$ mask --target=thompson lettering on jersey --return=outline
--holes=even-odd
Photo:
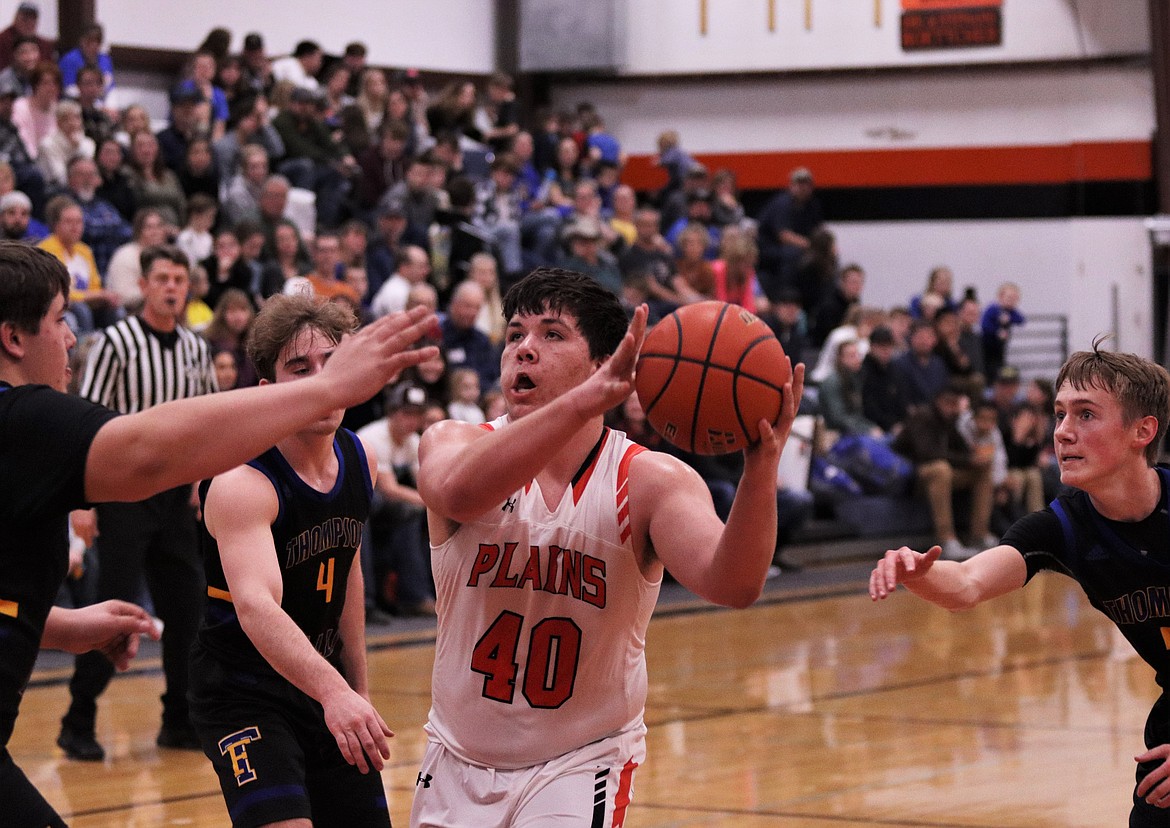
[[[291,568],[325,552],[333,551],[341,547],[356,547],[360,545],[363,525],[361,521],[344,517],[334,517],[297,535],[287,543],[285,569]]]

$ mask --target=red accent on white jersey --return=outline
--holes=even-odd
[[[536,480],[478,519],[462,524],[444,544],[431,547],[439,617],[433,680],[433,702],[425,731],[465,762],[503,769],[530,767],[631,728],[641,728],[647,689],[644,637],[662,582],[647,582],[638,565],[631,540],[627,487],[630,460],[643,450],[620,432],[610,431],[577,487],[569,487],[553,510],[548,507]],[[507,426],[506,417],[492,422],[494,429]]]

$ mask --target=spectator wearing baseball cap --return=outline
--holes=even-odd
[[[385,416],[362,427],[356,434],[370,450],[378,466],[377,482],[363,538],[361,563],[365,577],[367,617],[378,618],[378,612],[384,610],[400,615],[435,615],[434,597],[430,584],[429,554],[424,539],[425,510],[417,490],[418,450],[424,414],[428,400],[423,387],[405,381],[387,389],[384,398]]]
[[[17,241],[35,244],[49,235],[48,227],[31,217],[32,204],[27,195],[17,189],[0,196],[0,238],[9,241]]]
[[[287,81],[294,87],[301,87],[315,90],[320,87],[316,76],[323,66],[324,53],[320,45],[311,40],[302,40],[296,45],[292,54],[274,61],[271,66],[271,75],[274,82]]]
[[[272,84],[271,63],[265,52],[265,43],[262,35],[256,32],[250,32],[244,38],[242,51],[240,55],[240,66],[244,85],[257,94],[265,94]]]
[[[170,124],[156,134],[163,162],[169,169],[177,173],[183,167],[189,143],[200,129],[200,107],[207,101],[202,92],[192,84],[184,82],[171,89],[169,97],[170,105]]]

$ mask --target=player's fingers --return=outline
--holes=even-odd
[[[125,671],[136,656],[139,650],[140,642],[140,636],[137,634],[131,634],[125,640],[118,650],[118,657],[115,664],[119,671]]]
[[[369,768],[360,736],[353,730],[347,730],[345,734],[350,755],[352,758],[351,764],[354,764],[362,774],[366,774]],[[360,723],[357,727],[361,727]]]
[[[356,765],[354,754],[350,746],[348,733],[344,728],[334,733],[336,742],[343,757],[348,764],[352,765]]]
[[[629,328],[629,332],[633,337],[635,345],[639,350],[644,339],[647,325],[648,313],[648,307],[644,302],[636,308],[631,322]]]
[[[362,723],[358,728],[356,734],[360,742],[363,760],[368,757],[369,763],[374,769],[380,771],[383,766],[383,758],[388,749],[385,743],[384,737],[381,737],[380,731],[375,731],[372,722],[367,721]]]
[[[384,738],[378,743],[384,747],[383,757],[389,758],[389,744],[387,740],[395,735],[378,712],[374,709],[374,714],[376,721],[377,728]]]
[[[376,342],[380,346],[394,352],[400,351],[425,336],[435,336],[439,334],[437,318],[426,306],[417,306],[409,310],[388,314],[363,328],[353,335],[354,339],[364,340],[363,346],[369,347],[368,342]]]
[[[1162,781],[1146,794],[1145,801],[1149,804],[1163,808],[1170,806],[1170,780],[1162,779]]]
[[[804,363],[799,363],[792,368],[792,378],[791,383],[795,405],[799,408],[799,402],[802,398],[805,372],[805,367]]]
[[[399,372],[407,368],[412,367],[433,359],[439,355],[439,349],[435,346],[425,346],[427,347],[407,349],[396,354],[389,360],[395,372]]]

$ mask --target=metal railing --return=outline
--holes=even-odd
[[[1068,316],[1063,314],[1028,314],[1024,325],[1014,329],[1009,343],[1006,362],[1019,369],[1024,379],[1039,377],[1054,380],[1060,368],[1069,355]]]

